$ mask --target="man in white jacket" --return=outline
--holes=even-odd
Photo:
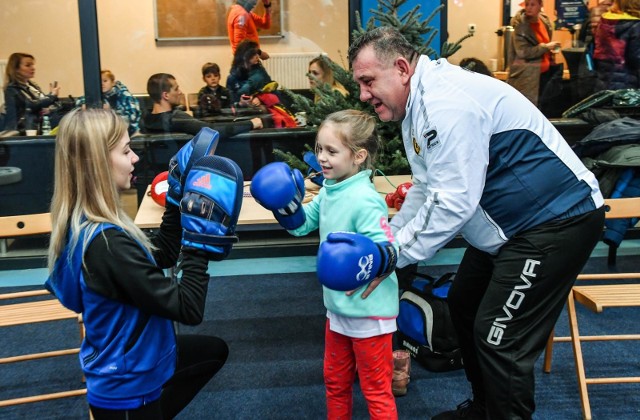
[[[600,237],[604,221],[603,199],[596,178],[585,168],[560,134],[532,103],[506,83],[450,64],[444,59],[432,60],[419,54],[395,28],[378,27],[357,38],[349,49],[349,58],[362,101],[370,103],[382,121],[401,121],[405,151],[412,170],[414,186],[410,190],[401,209],[390,223],[399,246],[398,267],[429,259],[459,233],[469,243],[449,295],[449,306],[463,354],[466,374],[474,396],[454,410],[441,413],[433,418],[499,419],[530,418],[535,408],[533,368],[557,319],[574,281]],[[375,280],[367,293],[381,281]]]

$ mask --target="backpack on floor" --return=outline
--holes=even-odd
[[[437,278],[415,272],[416,277],[401,295],[399,313],[397,320],[397,341],[400,346],[408,350],[416,361],[428,370],[436,372],[442,372],[460,369],[463,367],[461,352],[450,316],[447,298],[449,289],[454,277],[455,273],[447,273]]]

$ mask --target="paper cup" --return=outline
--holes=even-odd
[[[498,64],[497,59],[489,59],[489,67],[492,72],[494,72],[498,71]]]

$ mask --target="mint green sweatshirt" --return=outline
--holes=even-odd
[[[306,216],[304,225],[288,232],[296,236],[303,236],[319,228],[319,234],[321,242],[325,241],[329,233],[339,231],[360,233],[377,242],[391,241],[397,248],[388,223],[388,209],[384,200],[371,181],[371,170],[364,170],[338,184],[333,180],[325,180],[319,194],[309,203],[303,206]],[[399,300],[397,276],[392,272],[365,300],[361,297],[364,287],[350,297],[345,292],[332,290],[323,286],[324,306],[333,313],[348,317],[392,318],[397,316]]]

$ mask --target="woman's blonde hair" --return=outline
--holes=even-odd
[[[17,74],[23,59],[25,58],[29,58],[35,61],[34,56],[30,54],[17,52],[18,53],[13,53],[9,56],[5,70],[5,74],[4,79],[5,86],[10,83],[18,82]]]
[[[119,192],[113,177],[110,153],[127,133],[127,123],[111,109],[89,109],[83,110],[78,108],[70,112],[62,118],[56,138],[54,180],[54,190],[51,207],[52,229],[48,253],[48,267],[51,272],[56,260],[64,249],[68,238],[72,249],[78,245],[78,239],[82,230],[86,229],[85,239],[89,237],[100,223],[110,223],[120,227],[149,250],[153,249],[145,234],[134,224],[121,207]],[[86,242],[81,245],[86,247]]]
[[[321,55],[314,58],[309,62],[309,67],[314,64],[318,65],[318,67],[322,70],[323,74],[323,80],[319,80],[320,83],[325,83],[329,85],[333,90],[340,92],[343,96],[347,96],[349,93],[345,87],[339,82],[335,78],[333,70],[330,65],[329,62],[330,59],[327,56]],[[320,99],[316,93],[315,101],[316,103]],[[307,77],[311,77],[310,72]]]
[[[349,148],[354,154],[363,149],[367,151],[367,156],[365,160],[361,165],[361,169],[374,169],[374,165],[381,143],[376,130],[376,118],[362,111],[358,110],[349,109],[332,113],[326,117],[319,127],[318,132],[328,124],[332,124],[335,129],[335,133],[345,146]]]

